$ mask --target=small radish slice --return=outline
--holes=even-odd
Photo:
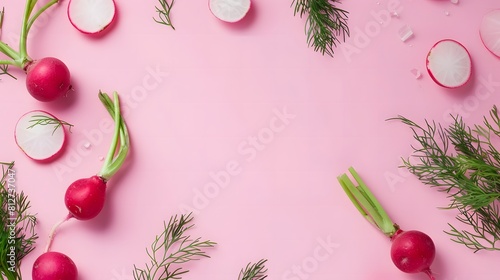
[[[64,146],[66,138],[66,132],[61,121],[52,115],[44,111],[36,110],[24,114],[17,122],[15,130],[15,141],[19,148],[31,159],[39,161],[47,161],[53,159],[60,154]],[[40,120],[50,120],[50,122],[35,124]]]
[[[496,9],[498,10],[493,10],[484,15],[480,27],[480,33],[481,39],[485,47],[491,52],[498,57],[500,57],[500,9]]]
[[[439,85],[448,88],[457,88],[467,83],[471,76],[472,70],[472,65],[471,58],[466,48],[457,41],[449,39],[443,39],[445,40],[438,41],[431,49],[428,54],[426,64],[428,72],[433,80]]]
[[[107,28],[114,20],[116,13],[116,8],[114,0],[70,0],[67,11],[70,22],[73,26],[80,31],[87,34],[95,34],[100,32]]]
[[[236,22],[244,18],[250,9],[251,4],[251,0],[209,0],[209,7],[213,15],[219,19],[226,22]]]

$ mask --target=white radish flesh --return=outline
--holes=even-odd
[[[52,115],[43,111],[36,110],[24,114],[17,122],[15,130],[15,141],[19,148],[30,158],[39,161],[46,161],[55,158],[62,150],[65,144],[66,136],[66,132],[62,124]],[[41,118],[46,118],[56,120],[52,123],[48,124],[35,124],[35,121]],[[60,123],[60,127],[56,128],[58,122]]]
[[[223,21],[228,22],[235,22],[239,21],[244,18],[250,9],[251,4],[251,0],[209,0],[209,6],[210,10],[214,16]]]
[[[466,48],[456,40],[446,39],[438,42],[432,47],[428,54],[426,64],[428,72],[433,80],[439,85],[448,88],[457,88],[467,83],[471,76],[472,70],[472,64],[470,56]]]
[[[116,12],[116,8],[114,0],[71,0],[68,5],[68,16],[71,23],[75,28],[84,33],[91,34],[95,34],[100,32],[107,28],[112,23],[115,18]]]
[[[480,27],[480,36],[483,43],[486,48],[491,52],[498,57],[500,57],[500,9],[499,9],[488,12],[485,16],[484,14]]]

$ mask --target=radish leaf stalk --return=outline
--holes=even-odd
[[[267,269],[265,266],[266,261],[267,263],[267,259],[262,259],[257,262],[252,264],[252,263],[247,264],[245,268],[241,270],[239,275],[238,280],[263,280],[268,277],[267,276]]]
[[[341,0],[293,0],[292,5],[294,5],[294,15],[298,14],[300,18],[307,16],[305,27],[305,31],[307,39],[307,43],[309,47],[313,47],[314,51],[320,52],[323,55],[327,54],[332,57],[334,56],[334,48],[340,43],[344,41],[350,34],[349,27],[347,23],[349,13],[345,10],[341,9],[336,6]]]
[[[115,91],[114,96],[114,101],[106,94],[100,91],[99,95],[99,99],[113,118],[115,122],[115,130],[112,142],[106,158],[100,172],[97,175],[108,181],[121,167],[125,160],[129,150],[130,142],[128,130],[121,113],[118,95]],[[118,144],[119,143],[118,151],[116,151]]]
[[[437,187],[439,191],[446,192],[450,200],[447,209],[456,209],[460,212],[455,218],[469,229],[462,230],[453,225],[449,224],[451,229],[447,232],[453,241],[462,244],[476,252],[482,250],[500,250],[500,246],[496,243],[500,240],[500,210],[498,204],[500,200],[500,153],[494,144],[500,137],[500,120],[497,107],[493,106],[488,116],[484,116],[482,125],[468,126],[459,115],[451,116],[453,121],[447,127],[432,121],[425,120],[425,125],[420,125],[410,119],[400,116],[390,119],[400,121],[411,129],[414,138],[419,143],[420,147],[412,146],[413,152],[409,158],[403,159],[403,165],[423,183],[431,187]]]
[[[155,7],[158,14],[158,20],[157,18],[153,18],[155,22],[168,26],[169,26],[174,30],[176,29],[175,28],[172,23],[170,16],[171,11],[173,6],[175,2],[175,0],[158,0],[160,4],[160,7],[156,6]]]
[[[402,271],[408,273],[418,273],[422,272],[426,274],[430,280],[435,280],[430,268],[435,256],[435,247],[431,238],[422,232],[414,230],[404,231],[395,223],[391,219],[381,205],[355,170],[350,166],[349,171],[354,180],[354,183],[346,173],[339,175],[338,180],[343,189],[358,211],[373,225],[377,228],[391,240],[391,258],[396,267]]]
[[[349,170],[358,185],[356,186],[349,178],[347,174],[343,174],[338,177],[339,182],[343,189],[354,205],[363,216],[369,222],[383,232],[387,236],[390,238],[394,235],[399,228],[390,218],[386,212],[372,193],[361,179],[358,173],[351,167]]]
[[[36,241],[38,237],[35,231],[36,221],[36,216],[30,213],[30,202],[27,196],[22,192],[18,193],[13,189],[9,179],[15,172],[13,168],[15,162],[6,163],[0,162],[2,174],[0,180],[0,219],[1,223],[0,230],[0,278],[10,280],[22,280],[20,267],[22,259],[34,250]],[[15,259],[14,264],[8,254],[14,255]],[[14,231],[14,238],[11,238],[11,231]]]
[[[107,94],[100,91],[98,95],[99,99],[113,119],[115,123],[115,128],[113,138],[106,159],[101,169],[96,175],[89,178],[85,178],[74,181],[68,188],[65,195],[65,203],[70,213],[54,226],[49,234],[49,239],[46,247],[45,252],[49,252],[57,229],[65,222],[72,218],[80,220],[88,220],[97,216],[103,208],[105,200],[107,183],[123,165],[129,151],[130,140],[127,127],[121,113],[118,92],[113,92],[113,101]]]
[[[150,263],[145,265],[145,269],[134,266],[133,276],[135,280],[155,280],[159,279],[166,280],[181,279],[183,275],[190,271],[179,266],[192,260],[197,260],[202,257],[209,258],[205,250],[213,247],[217,244],[209,240],[202,241],[201,238],[192,239],[186,232],[194,226],[192,222],[193,218],[191,214],[176,216],[170,218],[169,222],[164,224],[164,229],[162,233],[156,237],[150,248],[145,250],[150,259]]]

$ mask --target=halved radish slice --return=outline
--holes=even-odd
[[[116,8],[114,0],[70,0],[67,11],[70,22],[75,28],[84,33],[91,34],[99,33],[108,27],[114,20],[116,13]]]
[[[64,123],[52,115],[44,111],[36,110],[24,114],[18,121],[15,128],[15,141],[19,148],[30,158],[39,161],[47,161],[55,158],[62,151],[66,141],[66,132],[64,128]]]
[[[236,22],[244,18],[250,9],[251,4],[251,0],[209,0],[209,7],[213,15],[219,19],[223,21],[230,22]]]
[[[457,88],[467,83],[471,76],[472,70],[472,65],[471,58],[466,48],[457,41],[449,39],[443,39],[445,40],[438,41],[431,49],[428,54],[426,62],[427,70],[433,80],[439,85],[448,88]]]
[[[493,10],[484,15],[480,27],[480,36],[483,43],[486,48],[491,52],[498,57],[500,57],[500,9],[496,9],[498,10]]]

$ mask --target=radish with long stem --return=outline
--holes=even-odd
[[[391,258],[396,267],[402,271],[408,273],[425,273],[431,280],[435,280],[430,268],[435,256],[435,246],[431,238],[424,233],[416,230],[404,231],[395,223],[391,220],[387,213],[369,189],[355,170],[352,167],[348,170],[358,185],[356,186],[351,180],[347,174],[343,174],[338,177],[339,182],[347,195],[361,214],[372,224],[376,227],[392,241],[391,252]]]
[[[35,60],[28,55],[27,48],[27,41],[29,32],[34,23],[42,13],[52,6],[58,3],[58,0],[53,0],[49,1],[37,9],[34,8],[39,0],[27,0],[24,13],[22,20],[22,25],[18,50],[14,49],[4,42],[0,41],[0,51],[8,57],[7,59],[0,59],[0,65],[6,66],[13,66],[21,69],[26,72],[26,86],[29,93],[36,99],[43,102],[47,102],[55,100],[63,96],[72,88],[70,82],[70,72],[67,66],[59,59],[52,57],[47,57]],[[4,13],[2,9],[2,19]]]
[[[90,177],[77,180],[70,185],[65,194],[65,203],[69,212],[64,219],[55,225],[52,229],[49,235],[49,239],[44,253],[39,258],[43,259],[43,255],[51,253],[50,249],[57,229],[65,222],[72,218],[79,220],[88,220],[97,216],[101,211],[104,205],[106,194],[107,183],[123,165],[128,154],[130,143],[128,130],[121,113],[118,94],[115,91],[113,100],[105,93],[99,92],[99,99],[113,118],[115,123],[114,134],[109,151],[101,169],[96,175]],[[33,280],[42,280],[46,279],[34,266],[33,271]],[[42,263],[38,263],[39,267],[44,267]],[[40,275],[36,279],[35,275]]]

